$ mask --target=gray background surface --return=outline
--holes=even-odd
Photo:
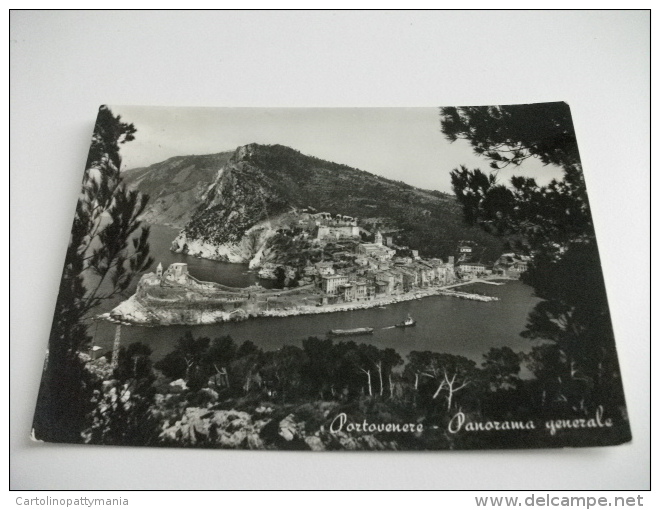
[[[199,12],[13,12],[10,16],[11,155],[10,312],[10,480],[14,489],[249,488],[641,489],[649,487],[649,319],[649,14],[645,12]],[[31,443],[28,437],[61,270],[83,168],[97,108],[101,104],[127,104],[195,106],[413,106],[498,104],[566,100],[572,109],[599,242],[633,431],[633,443],[609,448],[519,451],[410,453],[331,453],[325,454],[72,446]]]

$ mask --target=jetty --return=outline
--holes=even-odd
[[[438,292],[439,295],[443,295],[447,296],[456,297],[462,299],[472,300],[477,301],[486,302],[499,301],[498,297],[475,294],[464,292],[447,290]]]
[[[444,289],[449,289],[461,286],[473,284],[480,283],[499,286],[505,284],[504,282],[494,281],[490,279],[474,278],[475,279],[466,280],[452,284],[441,287]],[[504,278],[500,277],[497,277],[498,280]]]

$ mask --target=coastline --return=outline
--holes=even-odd
[[[450,290],[454,287],[476,283],[488,283],[483,280],[472,280],[462,283],[439,287],[418,288],[411,292],[366,300],[316,306],[300,306],[290,309],[263,310],[255,314],[248,314],[243,311],[226,312],[219,310],[212,310],[194,311],[182,308],[181,313],[169,314],[164,310],[152,309],[138,302],[134,296],[123,302],[110,312],[100,315],[99,318],[113,323],[130,326],[206,325],[247,320],[258,317],[283,317],[324,314],[367,309],[386,306],[393,304],[441,295],[483,302],[499,301],[497,297]]]
[[[300,315],[309,315],[366,309],[415,300],[438,295],[443,295],[486,302],[496,301],[500,298],[489,296],[482,296],[478,294],[474,294],[455,292],[447,290],[447,287],[418,289],[414,292],[392,296],[385,298],[377,298],[366,301],[362,301],[328,305],[317,307],[306,306],[296,310],[274,310],[261,312],[258,316],[267,317],[284,317]]]

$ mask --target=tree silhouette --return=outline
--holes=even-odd
[[[477,155],[482,155],[491,160],[491,168],[498,169],[511,164],[517,166],[530,157],[538,158],[545,164],[551,164],[564,167],[580,163],[578,148],[569,107],[565,102],[497,106],[453,107],[441,108],[441,128],[447,139],[452,142],[461,139],[468,140]]]
[[[543,104],[484,107],[441,108],[441,129],[449,141],[467,140],[477,154],[489,160],[493,169],[519,165],[528,158],[538,158],[542,163],[562,167],[564,177],[552,180],[547,186],[539,186],[533,178],[513,177],[508,184],[498,182],[496,172],[488,174],[478,169],[470,170],[463,166],[451,173],[453,190],[462,206],[466,221],[494,234],[522,238],[518,246],[534,256],[528,269],[521,277],[523,281],[533,287],[537,296],[543,299],[530,314],[523,336],[533,339],[547,339],[555,342],[562,354],[559,358],[569,369],[568,374],[580,373],[602,388],[608,387],[609,394],[599,393],[618,405],[623,405],[622,389],[614,391],[608,381],[619,380],[613,334],[591,214],[569,107],[564,102]],[[540,350],[537,357],[547,352]]]
[[[176,349],[169,353],[155,365],[166,376],[173,379],[184,379],[191,389],[197,390],[204,386],[212,373],[208,366],[212,364],[209,357],[209,348],[212,341],[207,337],[194,338],[191,332],[187,331],[184,336],[178,339]]]
[[[444,354],[434,354],[432,358],[429,370],[439,382],[439,384],[433,396],[434,400],[444,393],[447,404],[447,412],[451,410],[456,394],[472,383],[476,377],[476,366],[475,362],[462,356],[442,353]]]
[[[303,368],[308,361],[304,351],[296,346],[286,345],[276,351],[267,353],[267,359],[263,367],[264,376],[268,378],[273,389],[278,392],[282,403],[286,402],[287,398],[294,396],[298,390],[301,384]]]
[[[302,341],[303,350],[307,357],[308,361],[304,369],[304,376],[306,385],[309,390],[310,395],[317,395],[322,400],[328,394],[333,397],[335,392],[333,385],[333,367],[331,363],[333,358],[333,343],[331,339],[326,339],[322,340],[316,337],[310,337]]]
[[[521,361],[520,356],[508,347],[492,347],[488,352],[483,355],[484,360],[482,366],[488,385],[488,390],[495,392],[499,390],[509,390],[517,388],[520,384],[519,374]]]
[[[275,270],[276,281],[272,284],[274,288],[281,289],[285,288],[287,279],[286,275],[286,271],[284,267],[278,266]]]
[[[47,361],[44,370],[33,427],[37,438],[55,442],[79,442],[85,414],[89,409],[92,380],[85,369],[81,356],[88,348],[90,340],[87,331],[91,313],[101,302],[124,292],[135,276],[150,266],[153,261],[149,256],[148,227],[143,227],[140,235],[135,234],[141,223],[138,218],[146,206],[148,197],[124,188],[120,172],[121,166],[120,145],[134,139],[135,126],[123,122],[103,105],[99,110],[82,183],[82,189],[76,209],[49,340]]]

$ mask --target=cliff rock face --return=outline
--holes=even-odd
[[[187,407],[180,418],[172,422],[168,422],[159,436],[164,445],[181,446],[201,446],[221,448],[261,450],[265,449],[322,451],[327,450],[399,450],[397,441],[378,439],[372,434],[350,434],[342,431],[331,433],[321,427],[316,430],[307,430],[315,428],[303,421],[296,414],[312,415],[319,421],[324,421],[328,414],[328,409],[334,409],[334,405],[326,402],[301,405],[282,418],[270,408],[259,407],[251,414],[247,412],[234,409],[222,410],[200,407]]]
[[[205,307],[191,308],[188,303],[182,302],[178,304],[173,302],[170,306],[149,306],[142,303],[134,295],[121,303],[108,314],[108,318],[117,322],[144,325],[199,325],[241,321],[247,319],[247,313],[241,309],[230,312],[221,308]]]
[[[277,223],[277,216],[289,209],[290,203],[287,196],[282,193],[283,189],[279,186],[277,173],[264,171],[259,164],[252,161],[252,157],[259,146],[249,145],[237,149],[231,158],[218,172],[214,180],[205,192],[201,203],[186,226],[172,244],[172,251],[187,253],[205,258],[235,262],[261,261],[264,257],[264,252],[268,239],[276,233],[272,223]]]
[[[500,243],[478,229],[472,229],[464,225],[461,210],[453,197],[436,191],[428,191],[339,164],[304,155],[293,149],[279,145],[250,144],[238,148],[217,170],[215,177],[200,196],[197,207],[186,213],[190,218],[172,244],[172,250],[205,258],[250,264],[254,269],[268,262],[281,262],[281,247],[275,247],[277,230],[288,223],[296,210],[308,208],[321,212],[359,217],[361,226],[381,229],[383,225],[401,233],[399,242],[427,256],[447,256],[461,239],[472,239],[485,246],[500,248]],[[221,163],[220,155],[214,155],[216,163]]]
[[[236,263],[244,263],[249,262],[251,268],[259,267],[263,259],[268,257],[267,240],[275,234],[275,230],[268,224],[261,222],[247,230],[236,242],[219,242],[194,236],[190,237],[186,230],[181,231],[172,243],[171,251],[189,254],[203,258],[226,261]]]
[[[230,448],[263,449],[264,444],[258,433],[265,423],[261,421],[253,422],[252,418],[248,413],[232,410],[211,411],[203,408],[186,408],[183,418],[161,432],[161,439],[166,442],[186,446],[193,446],[199,443],[206,444],[210,443],[217,447]]]

